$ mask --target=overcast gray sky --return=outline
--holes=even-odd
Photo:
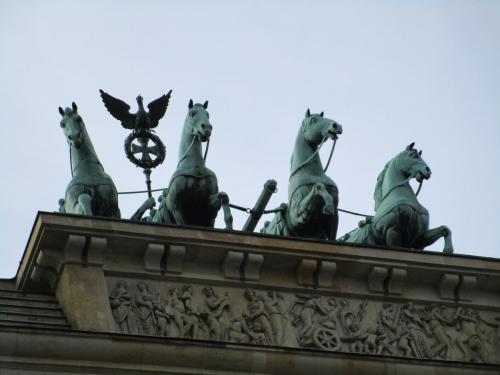
[[[276,178],[279,190],[268,205],[270,209],[286,199],[290,157],[297,131],[308,107],[340,122],[344,128],[328,173],[337,182],[340,192],[340,207],[369,214],[373,212],[373,190],[377,176],[386,162],[414,140],[434,174],[424,185],[418,199],[430,210],[431,227],[446,224],[452,229],[456,253],[498,257],[500,170],[500,1],[240,1],[0,1],[0,120],[2,187],[0,202],[2,219],[0,277],[13,277],[38,210],[55,211],[70,179],[67,143],[59,126],[58,106],[68,106],[76,100],[99,157],[120,191],[144,189],[144,176],[125,157],[122,144],[128,132],[106,112],[98,93],[99,87],[135,106],[135,97],[141,92],[147,103],[173,88],[171,104],[157,131],[167,146],[167,160],[152,173],[153,188],[165,187],[176,165],[179,139],[190,97],[199,102],[207,100],[214,129],[207,164],[217,173],[221,190],[226,191],[235,205],[252,206],[267,179]],[[129,217],[142,201],[142,196],[121,197],[122,216]],[[354,228],[359,218],[340,214],[339,235]],[[241,228],[247,215],[235,211],[235,228]],[[430,249],[440,250],[444,244],[440,241]],[[329,146],[322,153],[326,159]],[[216,226],[224,227],[220,218]]]

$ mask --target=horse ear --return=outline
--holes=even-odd
[[[305,115],[306,117],[310,117],[310,109],[308,108]]]
[[[324,117],[324,113],[323,110],[320,114],[321,117]]]
[[[415,142],[413,142],[405,148],[407,149],[405,150],[412,150],[415,144]]]
[[[78,108],[75,102],[72,102],[72,106],[73,112],[77,112]]]
[[[64,117],[65,113],[62,107],[57,108],[59,109],[59,113],[62,114],[60,115]]]
[[[192,109],[194,105],[193,102],[193,101],[191,98],[188,105],[189,110],[190,109]]]
[[[422,150],[419,151],[419,156],[422,156]]]
[[[204,102],[206,103],[203,104],[203,106],[206,110],[208,106],[208,100]]]

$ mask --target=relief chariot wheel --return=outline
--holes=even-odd
[[[149,131],[143,131],[137,131],[133,132],[126,138],[124,147],[127,158],[135,165],[145,169],[149,169],[154,168],[163,162],[166,154],[165,147],[159,137]],[[139,157],[135,156],[140,153]]]
[[[341,342],[335,331],[330,329],[324,328],[318,328],[313,334],[313,340],[316,346],[321,349],[331,351],[335,351],[340,350]]]

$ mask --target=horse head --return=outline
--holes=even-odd
[[[425,179],[429,179],[431,176],[431,171],[429,167],[425,161],[421,157],[423,151],[417,151],[417,149],[414,149],[414,143],[411,143],[396,158],[396,162],[398,167],[406,178],[415,178],[418,182],[422,182]]]
[[[59,112],[62,117],[60,125],[63,130],[68,142],[72,146],[78,148],[82,145],[84,136],[83,132],[83,128],[84,124],[82,119],[76,110],[78,110],[77,106],[73,101],[72,108],[65,108],[63,111],[62,107],[59,107]]]
[[[301,130],[305,140],[312,146],[317,146],[325,140],[329,138],[336,140],[339,134],[342,134],[342,126],[333,120],[324,117],[324,112],[317,114],[311,114],[308,108],[301,126]]]
[[[192,98],[188,104],[189,111],[185,121],[185,129],[192,135],[200,139],[200,141],[205,142],[210,138],[212,130],[212,126],[209,120],[209,114],[207,110],[208,102],[206,100],[204,104],[193,104]]]

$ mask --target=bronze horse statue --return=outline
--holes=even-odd
[[[120,218],[120,210],[118,206],[118,199],[117,190],[111,177],[105,172],[103,167],[96,154],[82,118],[78,113],[77,105],[73,101],[72,108],[63,109],[59,106],[59,112],[62,117],[60,125],[65,135],[70,148],[70,155],[72,178],[66,189],[65,198],[60,200],[60,211],[68,213],[79,214],[94,216],[102,216]]]
[[[202,153],[202,142],[209,142],[212,131],[212,126],[209,120],[209,114],[207,110],[208,100],[203,104],[194,104],[191,99],[188,106],[188,113],[184,124],[179,151],[179,159],[177,168],[170,180],[169,187],[163,193],[160,207],[154,217],[153,222],[161,223],[210,227],[214,227],[216,217],[221,207],[223,208],[226,229],[232,229],[232,217],[229,206],[229,200],[227,194],[223,192],[219,192],[216,174],[205,166],[205,159]]]
[[[359,227],[339,239],[339,241],[372,245],[377,245],[408,248],[421,250],[435,242],[440,238],[444,238],[444,253],[453,253],[451,230],[445,226],[429,229],[429,211],[418,202],[417,196],[408,182],[414,178],[421,183],[425,179],[429,179],[431,175],[431,170],[421,156],[422,152],[417,151],[412,143],[387,163],[378,177],[374,194],[375,206],[375,215],[359,223]]]
[[[338,226],[338,188],[332,179],[326,175],[319,154],[319,150],[326,140],[331,139],[336,140],[338,135],[342,133],[342,127],[335,121],[324,117],[324,113],[316,114],[311,114],[308,109],[297,136],[293,153],[291,159],[291,171],[288,189],[288,204],[281,204],[282,210],[278,212],[271,222],[266,222],[261,232],[269,234],[326,239],[335,240]]]

